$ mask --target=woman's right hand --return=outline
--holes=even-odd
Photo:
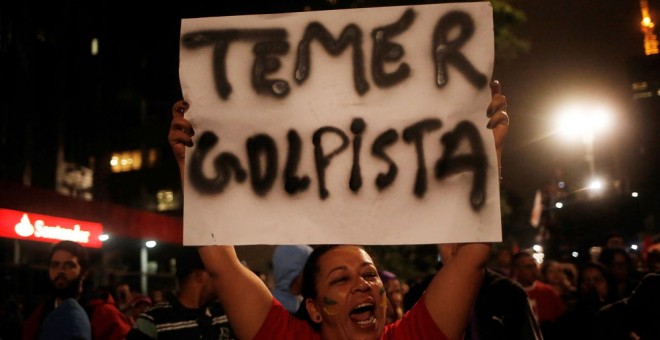
[[[192,138],[195,133],[190,122],[184,118],[184,113],[188,110],[189,106],[187,102],[180,100],[173,105],[172,112],[172,120],[168,136],[168,140],[174,154],[183,178],[183,174],[185,162],[185,147],[192,147],[193,143]]]
[[[251,339],[256,335],[267,316],[273,301],[273,297],[268,287],[248,268],[241,263],[233,246],[200,246],[199,254],[210,277],[213,288],[228,316],[232,321],[232,327],[239,338]],[[187,102],[180,100],[173,105],[172,112],[172,120],[168,136],[168,140],[174,154],[180,170],[183,184],[185,165],[185,153],[186,147],[193,147],[193,137],[195,133],[190,122],[183,116],[190,106]]]

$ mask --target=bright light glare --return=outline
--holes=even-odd
[[[644,27],[653,27],[653,25],[650,17],[646,16],[644,16],[642,22],[641,22]]]
[[[582,137],[600,131],[604,131],[611,125],[612,115],[611,110],[603,106],[583,105],[574,104],[559,110],[560,112],[557,125],[558,131],[567,137]]]
[[[538,264],[542,264],[544,261],[544,253],[535,253],[534,252],[533,257],[536,261]]]
[[[593,130],[598,131],[603,131],[610,127],[611,123],[611,118],[612,114],[607,108],[603,107],[599,107],[591,111],[589,119],[593,127]]]
[[[635,198],[639,196],[638,192],[633,192],[632,191],[631,196]]]
[[[148,248],[153,248],[157,245],[156,241],[152,240],[150,240],[146,242],[145,245]]]
[[[102,234],[98,236],[98,239],[102,242],[104,242],[108,240],[109,239],[109,235],[105,234]]]
[[[542,246],[537,244],[538,245],[534,245],[532,248],[534,251],[539,253],[543,252],[543,248]]]
[[[563,208],[563,203],[561,202],[556,202],[555,205],[555,207],[559,209]]]
[[[564,109],[560,117],[559,116],[558,127],[559,131],[566,137],[572,137],[579,136],[585,124],[583,116],[580,113],[580,108],[574,106],[572,107],[568,107]]]
[[[631,249],[636,251],[637,249],[638,251],[638,245],[636,244],[632,244],[630,247]]]
[[[593,191],[599,191],[603,189],[604,185],[602,180],[597,178],[595,178],[591,180],[588,185],[588,189],[592,190]]]
[[[576,251],[573,251],[571,254],[571,255],[573,258],[577,258],[579,255],[580,254]]]

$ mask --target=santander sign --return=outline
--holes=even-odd
[[[103,227],[101,223],[83,221],[36,214],[6,209],[0,209],[0,237],[31,240],[36,241],[54,243],[64,240],[70,240],[81,244],[87,247],[100,248],[102,244],[98,237],[103,233]]]

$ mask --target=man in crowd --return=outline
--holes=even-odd
[[[179,288],[176,294],[169,294],[163,302],[154,305],[138,316],[134,327],[127,336],[127,340],[148,339],[234,339],[228,320],[212,289],[209,274],[205,269],[197,250],[195,247],[183,247],[176,261],[176,272]]]
[[[86,250],[82,245],[71,241],[61,241],[52,247],[49,262],[49,277],[53,292],[53,296],[35,308],[25,322],[23,328],[23,339],[52,339],[59,338],[82,339],[123,339],[130,329],[128,322],[114,304],[111,297],[107,296],[103,299],[94,296],[93,292],[83,290],[84,282],[89,270],[89,262]]]
[[[543,332],[549,332],[555,327],[555,323],[558,319],[566,310],[566,305],[559,295],[552,286],[539,280],[540,276],[540,271],[539,266],[531,251],[527,250],[523,250],[515,254],[512,259],[512,278],[520,284],[528,294],[531,305],[540,327]]]
[[[486,268],[483,282],[471,313],[470,320],[466,329],[464,340],[486,339],[491,340],[542,340],[543,336],[530,304],[527,294],[524,288],[514,280],[490,268]],[[439,246],[439,251],[443,266],[454,258],[453,248],[445,246]]]

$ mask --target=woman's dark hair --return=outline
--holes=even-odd
[[[314,248],[314,249],[308,258],[303,269],[302,285],[301,292],[303,299],[295,315],[298,319],[306,320],[312,327],[316,331],[320,330],[320,325],[312,320],[307,310],[305,301],[309,298],[314,299],[317,297],[316,284],[316,277],[319,270],[319,261],[321,257],[331,250],[343,246],[353,246],[364,250],[364,248],[358,245],[348,245],[333,244],[329,245],[321,245]]]
[[[614,266],[615,262],[615,256],[621,254],[625,261],[625,265],[628,272],[631,277],[635,274],[635,268],[633,260],[629,253],[625,249],[619,248],[604,248],[598,257],[598,261],[603,264],[610,269]]]
[[[609,269],[603,264],[597,261],[587,261],[581,265],[579,270],[577,288],[579,293],[582,294],[581,290],[581,286],[584,280],[583,273],[587,268],[593,268],[599,271],[603,276],[608,284],[608,288],[607,295],[602,303],[607,304],[614,302],[616,294],[616,285],[613,277]]]

